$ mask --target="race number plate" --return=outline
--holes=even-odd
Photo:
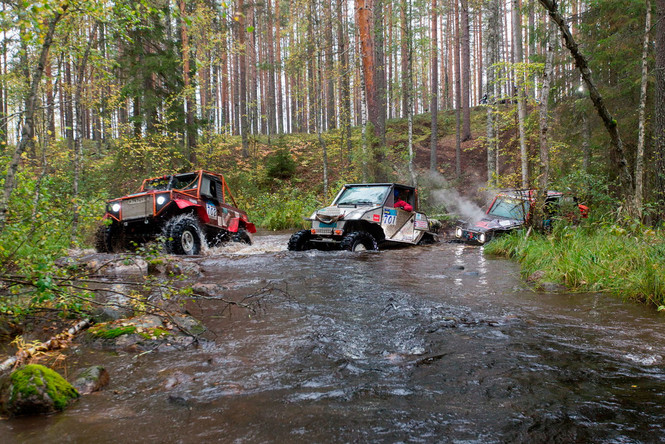
[[[393,209],[384,209],[383,218],[383,222],[381,222],[385,225],[395,225],[396,223],[397,211]]]

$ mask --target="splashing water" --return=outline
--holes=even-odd
[[[227,242],[215,247],[207,247],[202,250],[202,255],[206,256],[227,255],[253,255],[284,251],[287,249],[287,244],[284,240],[284,236],[277,234],[268,234],[270,235],[252,236],[252,245],[241,242]]]

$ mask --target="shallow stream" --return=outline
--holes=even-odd
[[[271,286],[285,291],[265,298],[255,313],[238,309],[221,311],[218,301],[201,301],[188,307],[191,314],[202,320],[210,332],[200,347],[159,353],[113,353],[81,346],[72,351],[71,370],[100,363],[108,369],[112,381],[105,390],[82,398],[61,415],[0,421],[1,442],[33,443],[50,442],[112,443],[127,442],[186,443],[227,442],[462,442],[466,443],[521,442],[651,442],[665,440],[665,321],[655,310],[600,294],[551,294],[534,292],[520,279],[518,266],[510,261],[485,257],[480,248],[450,243],[377,252],[285,252],[288,233],[256,236],[254,246],[210,251],[204,257],[187,259],[202,267],[200,282],[222,284],[225,297],[238,299]]]

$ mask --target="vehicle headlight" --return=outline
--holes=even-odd
[[[455,232],[455,234],[457,238],[461,238],[463,233],[463,232],[462,228],[458,227]]]
[[[157,197],[156,201],[157,205],[163,205],[166,201],[166,197],[162,195],[161,195]]]
[[[478,238],[479,242],[481,243],[485,243],[486,239],[486,235],[485,233],[481,233]]]
[[[111,205],[111,210],[115,213],[119,213],[119,212],[121,208],[121,204],[117,202]]]

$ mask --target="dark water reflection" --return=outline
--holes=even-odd
[[[360,254],[340,252],[284,252],[287,235],[261,236],[250,250],[216,251],[196,260],[203,269],[202,281],[225,285],[225,297],[243,297],[271,284],[288,291],[290,298],[275,295],[254,315],[238,310],[222,312],[218,302],[203,301],[188,308],[209,327],[211,341],[202,343],[199,349],[142,355],[83,350],[72,358],[72,369],[103,363],[111,373],[111,385],[106,390],[83,398],[64,413],[44,418],[0,421],[0,435],[4,442],[386,442],[645,442],[662,441],[665,416],[663,347],[665,328],[661,314],[599,294],[544,294],[532,292],[519,279],[517,267],[512,262],[484,257],[478,248],[451,244]]]

